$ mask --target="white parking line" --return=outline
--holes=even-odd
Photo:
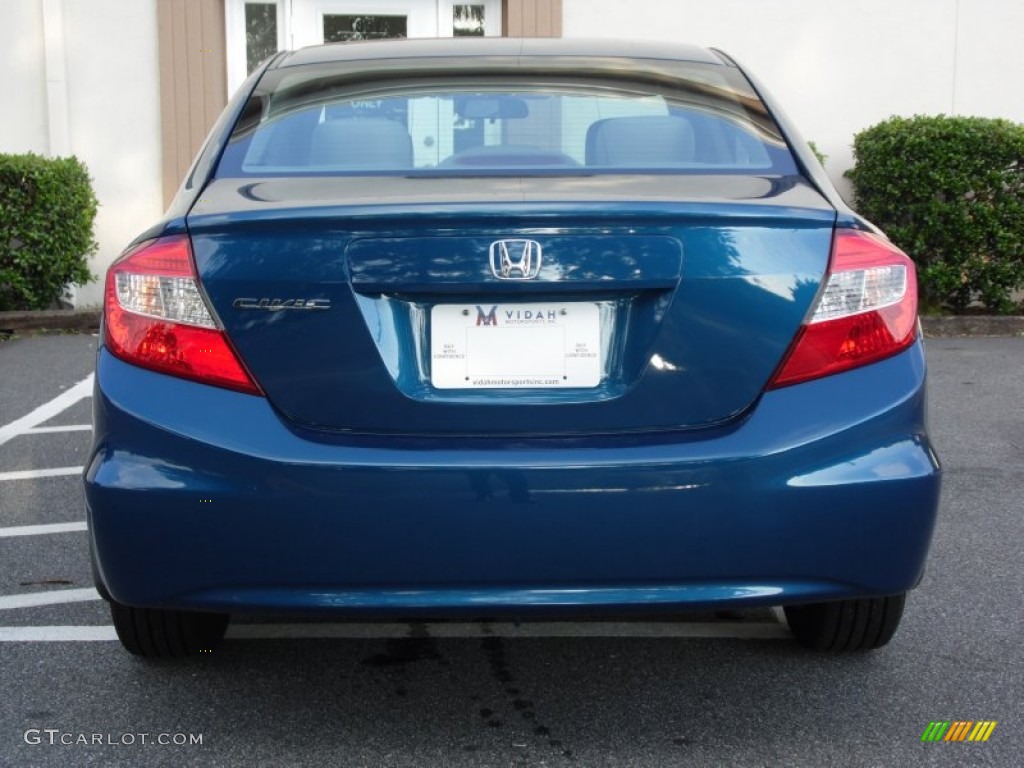
[[[0,610],[37,607],[49,605],[56,605],[95,600],[101,599],[95,588],[88,588],[57,590],[0,596]]]
[[[79,466],[77,467],[70,467],[30,470],[26,470],[5,472],[0,472],[0,482],[4,481],[23,480],[62,476],[79,475],[83,472],[84,467]]]
[[[97,641],[112,641],[118,639],[113,626],[32,626],[28,627],[0,627],[0,642],[70,642]]]
[[[93,383],[93,374],[89,374],[86,378],[72,386],[50,401],[38,407],[28,414],[6,425],[0,427],[0,446],[5,443],[52,418],[80,400],[91,395]]]
[[[21,434],[26,435],[32,435],[56,433],[70,432],[91,431],[93,426],[86,424],[81,424],[79,425],[70,425],[48,426],[30,428],[23,431]]]
[[[85,521],[77,522],[33,525],[29,526],[19,526],[0,528],[0,538],[49,534],[71,532],[83,531],[87,530],[87,525]]]

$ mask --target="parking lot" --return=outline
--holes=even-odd
[[[217,653],[173,663],[142,662],[122,651],[89,575],[81,479],[90,441],[91,373],[97,338],[87,335],[26,337],[0,342],[0,763],[8,765],[210,764],[407,766],[610,765],[774,766],[1021,765],[1023,739],[1024,529],[1024,339],[929,339],[931,429],[944,469],[943,502],[928,572],[909,600],[902,627],[889,647],[868,655],[834,656],[802,651],[773,611],[635,622],[380,624],[238,622]],[[987,743],[920,741],[931,721],[997,721]]]

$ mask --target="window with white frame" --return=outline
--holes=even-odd
[[[291,6],[290,0],[225,0],[226,53],[227,65],[228,91],[230,96],[252,71],[268,57],[290,46],[289,22]]]
[[[468,3],[449,0],[225,0],[228,90],[231,94],[261,62],[278,51],[329,42],[400,37],[497,36],[501,34],[502,0],[480,0]]]

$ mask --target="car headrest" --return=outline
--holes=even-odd
[[[586,165],[597,165],[651,167],[679,165],[693,162],[695,150],[695,137],[693,127],[684,117],[651,115],[627,117],[609,118],[598,120],[589,127],[586,138]]]
[[[345,118],[329,120],[321,123],[314,129],[310,153],[310,166],[317,166],[365,168],[410,168],[413,164],[412,140],[407,130],[398,122],[382,118]]]

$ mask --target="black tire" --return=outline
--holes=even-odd
[[[113,623],[119,639],[126,650],[133,654],[148,658],[179,658],[201,653],[210,653],[220,644],[226,631],[229,619],[228,614],[193,612],[129,607],[112,601],[110,605]]]
[[[886,597],[829,602],[785,607],[785,614],[791,630],[800,644],[811,649],[838,652],[859,651],[880,648],[888,643],[898,628],[903,612],[906,594]]]

